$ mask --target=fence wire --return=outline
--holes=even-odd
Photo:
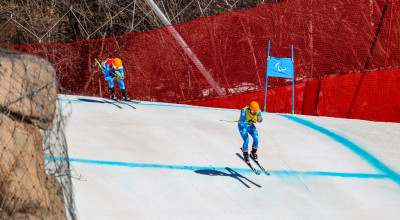
[[[0,219],[76,219],[73,190],[71,180],[71,171],[68,159],[68,149],[65,137],[65,122],[69,114],[63,110],[57,102],[57,82],[54,67],[47,61],[36,56],[6,51],[0,48]]]

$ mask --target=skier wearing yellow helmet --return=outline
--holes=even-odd
[[[252,135],[253,141],[251,155],[256,162],[258,159],[257,153],[258,145],[258,132],[254,124],[258,122],[262,122],[263,120],[262,115],[259,109],[259,105],[257,102],[253,101],[249,104],[249,106],[244,107],[241,111],[240,117],[238,123],[238,128],[241,136],[244,141],[242,149],[243,153],[243,157],[246,162],[249,162],[249,158],[248,147],[249,139],[248,134]]]
[[[102,70],[105,75],[105,80],[109,82],[109,87],[108,89],[110,94],[110,98],[112,99],[116,99],[114,88],[114,79],[117,79],[118,82],[120,87],[121,93],[123,97],[123,100],[129,101],[130,99],[127,95],[125,88],[124,82],[123,81],[125,77],[124,73],[124,69],[122,64],[122,60],[119,58],[115,58],[113,59],[108,59],[102,63],[101,68],[102,66]]]

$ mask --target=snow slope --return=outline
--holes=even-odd
[[[235,123],[225,122],[219,120],[238,120],[240,110],[233,110],[147,102],[129,105],[110,102],[101,98],[60,95],[59,100],[69,117],[66,130],[71,165],[77,178],[73,179],[78,216],[82,219],[277,219],[400,219],[400,124],[282,114],[263,113],[264,122],[257,125],[260,137],[259,160],[272,175],[256,175],[235,155],[243,143]]]

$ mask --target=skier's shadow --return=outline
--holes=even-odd
[[[248,188],[252,188],[241,179],[239,178],[242,178],[246,180],[252,184],[256,186],[261,188],[262,186],[257,184],[245,177],[228,167],[225,167],[225,169],[230,173],[227,173],[213,169],[208,169],[198,170],[194,171],[199,174],[213,176],[226,176],[231,177],[238,180],[244,185]]]
[[[83,98],[78,98],[78,100],[85,102],[98,103],[107,104],[111,104],[119,108],[120,109],[121,109],[123,108],[119,105],[110,100],[110,101],[106,99],[100,100],[89,99]],[[133,109],[137,109],[132,105],[130,104],[125,104],[127,105]]]
[[[99,103],[105,103],[107,102],[92,99],[80,98],[78,98],[78,100],[84,102]]]

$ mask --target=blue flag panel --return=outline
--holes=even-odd
[[[292,58],[282,58],[270,57],[270,58],[267,63],[267,75],[270,76],[277,77],[290,78],[294,79],[294,66],[292,60]]]

